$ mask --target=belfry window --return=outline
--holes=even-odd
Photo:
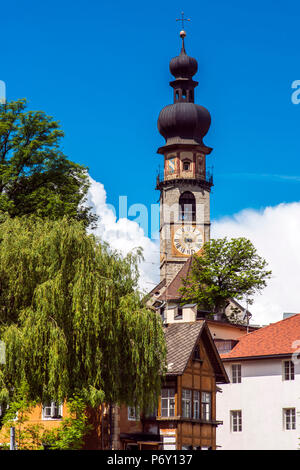
[[[190,161],[187,160],[183,162],[183,170],[185,171],[189,171],[190,169],[191,164]]]
[[[195,221],[196,219],[196,203],[194,195],[190,192],[186,191],[181,195],[179,199],[180,213],[180,220],[185,221]]]

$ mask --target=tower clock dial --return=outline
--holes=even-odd
[[[203,235],[201,231],[195,227],[191,226],[181,227],[176,230],[174,234],[173,241],[174,246],[181,254],[186,255],[191,255],[197,253],[202,247],[204,242]]]

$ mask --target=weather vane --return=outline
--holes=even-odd
[[[176,21],[181,21],[182,23],[182,28],[184,31],[184,21],[192,21],[188,18],[184,18],[184,12],[181,13],[181,18],[176,19]]]

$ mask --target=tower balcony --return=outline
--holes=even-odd
[[[213,186],[213,168],[207,168],[205,172],[196,175],[192,174],[191,175],[173,172],[165,171],[159,169],[157,172],[156,185],[156,189],[160,190],[164,187],[175,184],[182,185],[193,185],[200,186],[208,190]]]

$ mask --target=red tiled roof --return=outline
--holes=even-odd
[[[183,295],[179,292],[179,288],[182,287],[182,278],[186,279],[190,272],[190,270],[192,262],[192,257],[191,257],[187,259],[187,260],[174,278],[170,283],[163,294],[159,297],[159,300],[180,300],[182,296]]]
[[[300,340],[300,314],[296,314],[285,319],[261,328],[240,338],[238,344],[228,353],[221,355],[222,360],[251,357],[277,355],[292,354],[299,348],[299,344],[293,343]]]

